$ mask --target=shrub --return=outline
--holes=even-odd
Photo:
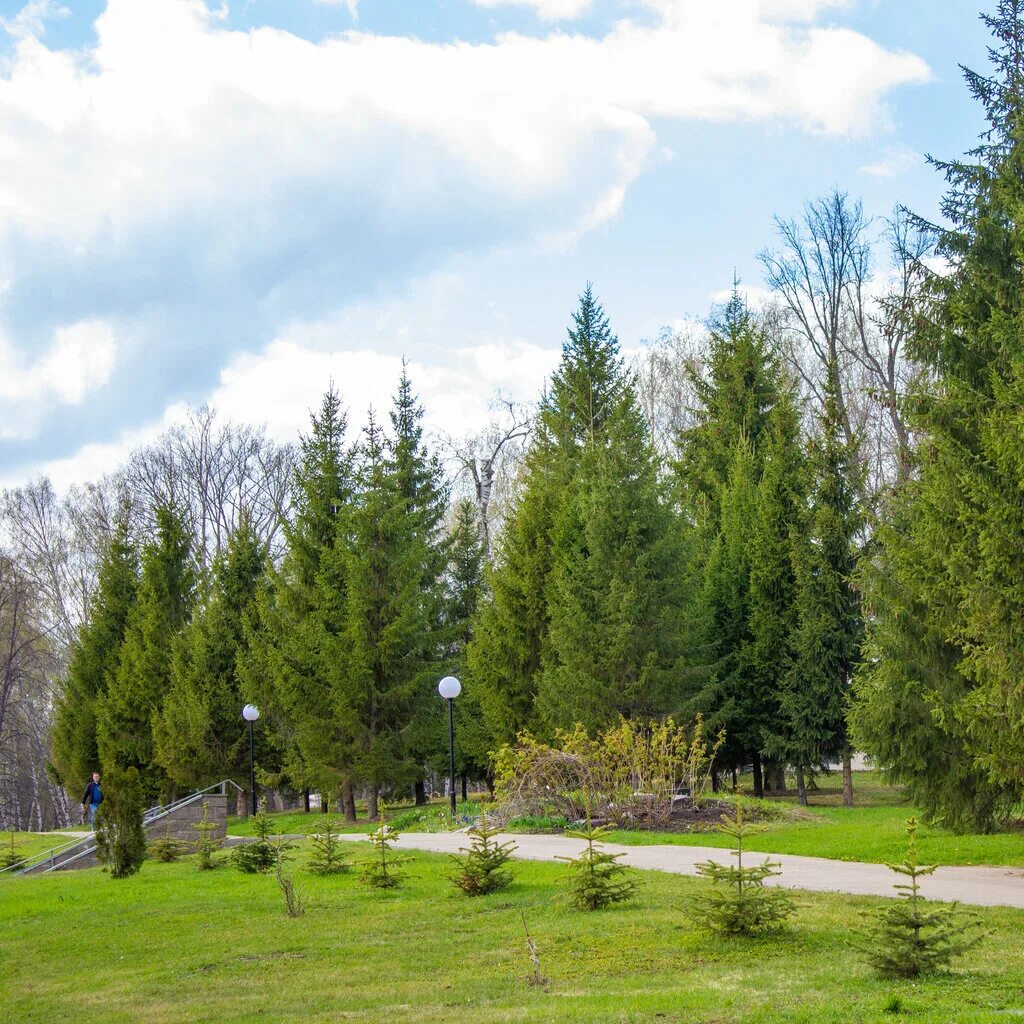
[[[400,838],[398,830],[382,823],[379,828],[368,837],[374,849],[372,854],[363,863],[361,869],[361,882],[375,888],[386,889],[398,887],[401,883],[404,874],[399,869],[405,859],[398,856],[391,850],[392,844]]]
[[[256,838],[254,842],[241,844],[235,849],[233,858],[236,865],[243,873],[268,873],[273,870],[282,852],[292,848],[292,844],[280,842],[276,844],[272,842],[273,828],[271,819],[263,808],[251,818]]]
[[[166,863],[176,862],[179,858],[189,852],[188,844],[173,837],[171,833],[171,820],[169,816],[166,821],[164,837],[148,843],[148,852],[149,856],[159,861]]]
[[[481,821],[467,832],[472,839],[469,849],[460,851],[463,855],[452,855],[456,869],[450,877],[453,883],[469,896],[484,895],[505,889],[512,883],[512,875],[506,865],[516,847],[513,842],[497,842],[494,838],[504,832],[500,827],[488,827],[485,815],[481,815]]]
[[[607,826],[595,827],[588,816],[585,829],[566,829],[566,835],[583,840],[588,844],[577,858],[558,857],[569,862],[571,869],[568,883],[570,903],[578,909],[592,911],[631,899],[635,891],[635,883],[627,874],[628,869],[617,861],[625,854],[611,854],[600,848],[600,841],[611,830]]]
[[[104,786],[104,799],[97,814],[96,841],[98,859],[108,868],[112,878],[118,879],[128,877],[139,871],[146,855],[146,842],[143,826],[144,802],[141,782],[137,769],[133,767],[127,769],[107,771]]]
[[[0,854],[0,868],[13,867],[27,858],[17,852],[14,833],[13,830],[9,836],[9,847]]]
[[[203,801],[203,818],[192,826],[198,831],[198,837],[195,848],[196,858],[196,866],[198,870],[211,870],[217,865],[212,856],[221,847],[221,840],[213,837],[217,829],[217,824],[209,820],[209,802]]]
[[[287,856],[285,843],[279,841],[277,848],[277,856],[275,864],[275,875],[278,886],[282,893],[285,905],[285,909],[288,916],[294,918],[302,916],[305,912],[305,908],[299,895],[295,889],[292,878],[284,874],[283,867]]]
[[[696,865],[698,873],[712,881],[714,888],[693,900],[693,916],[706,927],[723,935],[756,935],[779,929],[795,911],[795,906],[786,892],[780,889],[764,887],[768,878],[779,875],[778,863],[766,858],[763,863],[748,868],[743,865],[743,843],[745,838],[758,830],[745,822],[743,800],[737,799],[733,816],[723,815],[719,830],[733,839],[736,865],[723,865],[710,861]]]
[[[674,796],[683,785],[689,789],[692,806],[698,806],[710,783],[713,760],[726,737],[721,731],[710,744],[705,738],[703,720],[699,717],[689,726],[679,726],[670,718],[659,722],[620,719],[619,723],[591,737],[580,725],[570,732],[558,731],[556,747],[540,743],[527,734],[520,735],[515,746],[502,746],[496,757],[496,789],[498,805],[505,820],[517,817],[559,815],[573,821],[582,819],[589,808],[597,820],[612,820],[624,826],[665,824],[672,813]]]
[[[981,941],[984,935],[977,932],[978,920],[975,915],[964,912],[955,905],[928,902],[921,897],[919,879],[935,872],[937,865],[923,866],[918,863],[916,847],[917,820],[913,816],[907,821],[908,847],[903,863],[888,865],[891,869],[910,881],[894,885],[902,898],[888,902],[876,915],[876,925],[866,937],[867,961],[881,976],[892,978],[915,978],[947,966],[957,957],[967,952]]]
[[[342,850],[342,843],[339,839],[337,822],[328,815],[316,821],[316,830],[311,836],[313,851],[307,867],[312,873],[325,876],[348,871],[350,866],[346,861],[347,851]]]

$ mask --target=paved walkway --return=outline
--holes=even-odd
[[[892,884],[903,879],[883,865],[790,855],[772,855],[771,859],[780,863],[782,874],[768,883],[807,890],[890,897],[897,895]],[[931,899],[985,906],[1006,906],[1024,909],[1024,870],[1014,868],[980,867],[941,867],[932,875],[921,880],[922,895]],[[623,862],[635,867],[689,875],[696,874],[695,864],[710,859],[723,864],[734,862],[728,849],[675,845],[626,846],[608,843],[603,847],[611,853],[624,853]],[[548,861],[560,856],[576,857],[584,846],[583,842],[560,835],[529,835],[510,835],[517,845],[516,858]],[[444,833],[402,833],[396,846],[451,854],[468,846],[470,841],[464,832]],[[364,835],[343,834],[341,838],[356,841],[366,840]],[[750,862],[759,861],[767,855],[752,853]]]

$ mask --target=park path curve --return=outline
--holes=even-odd
[[[750,864],[767,856],[781,865],[781,875],[768,883],[806,890],[886,897],[897,896],[893,884],[903,880],[884,865],[791,855],[750,853]],[[932,875],[921,879],[921,894],[930,899],[984,906],[1006,906],[1024,909],[1024,869],[984,866],[941,867]],[[734,860],[727,849],[695,846],[669,845],[630,846],[607,843],[602,846],[609,852],[625,854],[622,862],[636,868],[690,875],[696,874],[696,864],[709,859],[726,865]],[[513,856],[524,859],[550,861],[560,857],[576,857],[584,846],[583,842],[563,835],[508,834],[518,846]],[[402,833],[396,846],[439,853],[456,853],[471,842],[464,832],[442,833]],[[366,836],[347,834],[344,839],[365,841]]]

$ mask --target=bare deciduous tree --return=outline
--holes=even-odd
[[[800,221],[776,219],[781,248],[760,253],[767,283],[777,300],[770,319],[780,332],[782,352],[814,405],[821,406],[828,363],[835,361],[840,373],[840,411],[847,440],[859,439],[867,465],[869,490],[873,493],[884,485],[907,474],[910,438],[901,400],[916,369],[906,360],[905,340],[926,274],[924,262],[932,241],[902,209],[879,225],[865,216],[861,202],[852,202],[846,194],[837,191],[806,204]],[[876,274],[875,254],[880,242],[888,250],[885,268]]]
[[[491,553],[493,539],[496,535],[505,510],[513,496],[523,452],[532,427],[534,414],[526,406],[499,395],[491,405],[496,415],[484,430],[459,440],[446,436],[438,437],[439,446],[446,455],[446,461],[453,469],[453,484],[468,480],[472,488],[472,497],[476,504],[487,553]]]

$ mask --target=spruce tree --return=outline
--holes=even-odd
[[[547,582],[549,625],[546,654],[537,689],[537,708],[548,730],[572,728],[578,722],[593,730],[622,714],[628,717],[663,715],[679,704],[678,671],[683,652],[681,621],[685,605],[683,532],[663,492],[655,455],[630,382],[626,380],[603,422],[601,435],[582,445],[571,490],[565,496],[555,523],[552,570]]]
[[[311,419],[310,432],[302,438],[292,491],[292,505],[285,525],[286,551],[280,568],[272,573],[270,586],[257,593],[255,613],[245,621],[246,650],[239,663],[240,681],[247,697],[256,701],[264,712],[260,732],[275,748],[285,777],[294,785],[342,795],[347,818],[354,818],[354,733],[336,705],[337,661],[324,653],[330,639],[345,631],[346,584],[340,568],[351,532],[349,523],[354,497],[353,451],[346,440],[347,420],[338,392],[331,386]]]
[[[484,567],[486,548],[476,504],[467,498],[455,504],[449,537],[448,562],[445,584],[446,653],[444,659],[445,671],[467,681],[467,650],[473,635],[473,628],[484,591]],[[490,736],[483,719],[477,687],[468,682],[454,706],[457,772],[479,778],[489,774]],[[432,717],[435,731],[435,751],[434,768],[443,774],[447,766],[445,724],[435,705]]]
[[[758,706],[754,717],[760,722],[760,747],[767,755],[783,765],[792,761],[789,736],[781,711],[781,687],[792,670],[797,622],[797,584],[794,553],[801,540],[801,529],[805,521],[805,467],[796,406],[785,393],[772,410],[763,448],[764,458],[761,478],[758,486],[755,518],[750,542],[748,687]]]
[[[134,603],[138,586],[138,557],[128,536],[126,518],[122,516],[102,555],[97,575],[97,585],[90,606],[88,617],[71,649],[66,677],[56,702],[52,739],[53,762],[58,775],[67,788],[73,789],[100,766],[97,738],[96,707],[116,673],[130,610]]]
[[[916,320],[908,354],[924,367],[908,400],[912,428],[919,439],[915,473],[890,504],[882,551],[864,578],[872,614],[868,652],[858,685],[859,704],[853,716],[860,742],[922,803],[956,827],[989,828],[1024,795],[1024,765],[1020,737],[1024,724],[1024,703],[1019,684],[1024,668],[1024,510],[1020,501],[1021,404],[1024,397],[1024,269],[1018,256],[1024,216],[1024,5],[1018,0],[1001,0],[984,20],[994,37],[989,76],[966,70],[967,87],[982,106],[988,124],[980,143],[966,160],[935,163],[950,185],[942,207],[947,226],[933,229],[948,272],[932,277],[924,311]]]
[[[736,291],[724,308],[711,322],[707,365],[691,374],[696,400],[692,424],[679,436],[673,474],[681,509],[694,528],[689,570],[698,596],[688,630],[696,639],[685,674],[686,711],[703,713],[711,726],[726,729],[727,741],[717,761],[721,768],[753,765],[756,795],[763,794],[762,757],[779,731],[776,690],[789,662],[784,620],[792,616],[783,558],[783,516],[800,492],[798,459],[793,458],[796,424],[792,384],[783,377],[776,352],[759,322]],[[761,494],[762,477],[771,462],[771,473]]]
[[[152,800],[166,785],[166,777],[155,759],[154,728],[170,686],[172,651],[176,636],[189,620],[197,587],[191,551],[191,538],[180,515],[169,506],[160,506],[155,510],[156,536],[142,549],[142,569],[136,603],[131,607],[116,672],[110,679],[107,690],[97,702],[97,734],[99,754],[104,770],[136,768],[145,797]]]
[[[338,569],[345,582],[344,629],[333,646],[326,648],[338,669],[334,713],[353,732],[355,769],[367,786],[370,819],[377,818],[377,799],[382,786],[412,779],[418,770],[403,735],[415,718],[418,706],[436,683],[437,655],[433,645],[438,595],[429,589],[425,569],[435,556],[415,509],[410,505],[397,472],[393,446],[371,415],[359,449],[358,496],[351,518],[351,546],[334,554],[342,559]]]
[[[239,712],[246,700],[237,667],[249,654],[244,626],[247,618],[254,614],[256,597],[267,580],[268,555],[247,514],[243,514],[221,553],[214,561],[210,588],[203,603],[177,640],[172,661],[171,684],[155,728],[157,759],[172,780],[188,790],[229,778],[244,787],[248,784],[249,768],[248,740]]]
[[[412,699],[410,719],[404,730],[404,756],[411,770],[417,802],[425,802],[423,772],[427,764],[447,747],[447,738],[439,727],[444,717],[438,714],[436,684],[442,659],[448,661],[460,625],[446,613],[446,580],[452,541],[444,528],[449,495],[439,460],[424,444],[422,423],[424,411],[415,393],[404,363],[390,414],[392,440],[392,457],[395,485],[404,502],[410,530],[424,556],[419,583],[423,625],[417,650],[409,652],[408,660],[417,662],[417,687]]]
[[[927,902],[920,895],[920,879],[934,873],[937,865],[924,866],[919,864],[916,847],[917,820],[912,817],[907,821],[908,847],[904,862],[888,866],[908,881],[894,885],[902,898],[888,901],[876,915],[876,925],[864,939],[868,962],[883,977],[913,979],[948,966],[952,961],[976,946],[985,936],[978,932],[979,923],[976,915],[966,914],[954,905]]]
[[[814,439],[809,460],[811,489],[806,533],[794,552],[797,590],[797,626],[794,637],[794,660],[782,691],[781,704],[786,734],[784,748],[789,760],[798,770],[822,766],[848,753],[846,718],[853,672],[859,661],[864,624],[854,578],[858,556],[858,541],[862,523],[858,504],[859,472],[856,448],[845,440],[837,399],[839,375],[834,361],[828,370],[819,436]],[[849,780],[844,779],[845,803],[850,804]]]
[[[717,762],[724,767],[739,767],[753,761],[755,794],[763,795],[759,755],[762,738],[762,695],[750,685],[749,669],[752,662],[750,616],[751,537],[754,531],[757,509],[756,459],[751,444],[742,437],[734,448],[728,483],[721,492],[719,528],[704,565],[701,590],[698,599],[697,621],[700,628],[695,667],[689,671],[690,684],[694,689],[689,699],[688,711],[703,714],[713,733],[724,729],[726,738]]]
[[[525,463],[522,493],[508,520],[488,582],[491,595],[482,603],[468,651],[468,677],[480,692],[481,708],[495,749],[525,728],[550,734],[555,728],[582,718],[589,726],[614,717],[618,709],[639,712],[665,708],[671,701],[672,677],[679,655],[680,616],[683,597],[679,527],[661,490],[649,437],[638,410],[634,387],[605,314],[588,286],[564,342],[561,362],[544,397]]]

